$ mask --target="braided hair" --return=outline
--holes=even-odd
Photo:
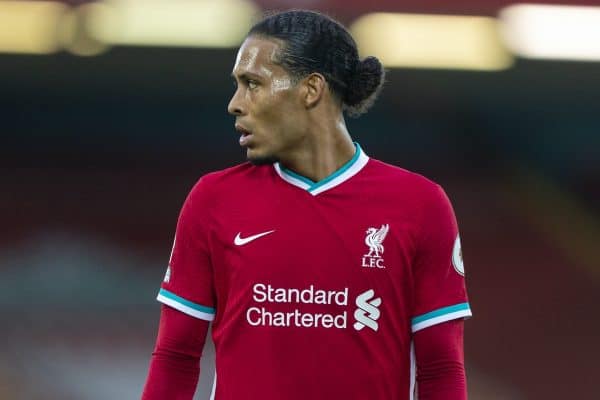
[[[324,76],[333,94],[342,104],[342,109],[352,116],[358,116],[366,112],[374,103],[383,85],[385,74],[382,64],[376,57],[367,57],[363,60],[359,59],[356,43],[350,34],[340,23],[325,15],[317,12],[304,10],[291,10],[268,16],[253,26],[247,36],[255,35],[275,38],[284,42],[284,46],[274,61],[287,70],[295,82],[316,71]]]

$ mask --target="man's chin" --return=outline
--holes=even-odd
[[[247,153],[247,160],[254,165],[258,166],[263,165],[270,165],[275,163],[279,161],[275,156],[269,155],[260,155],[252,154],[249,150]]]
[[[263,165],[270,165],[275,163],[279,161],[278,160],[277,158],[271,156],[257,157],[248,156],[248,161],[254,165],[258,166]]]

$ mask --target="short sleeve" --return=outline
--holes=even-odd
[[[423,209],[421,214],[419,231],[413,268],[414,284],[414,294],[411,327],[413,332],[454,319],[470,317],[472,315],[467,295],[465,282],[460,239],[455,215],[450,202],[444,191],[438,184],[434,189],[429,191],[422,201]]]
[[[172,250],[166,274],[157,297],[158,301],[194,317],[212,322],[215,315],[215,301],[209,239],[210,225],[209,201],[210,197],[202,178],[193,188],[184,203],[179,216]]]

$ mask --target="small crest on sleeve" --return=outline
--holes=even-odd
[[[462,253],[460,237],[458,234],[454,243],[452,255],[452,263],[456,272],[462,276],[466,275],[465,274]]]

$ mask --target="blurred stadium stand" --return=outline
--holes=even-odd
[[[232,91],[229,75],[236,49],[116,45],[97,55],[82,57],[60,49],[44,55],[0,53],[0,303],[3,339],[0,343],[0,399],[126,399],[139,397],[155,336],[160,308],[154,299],[168,260],[178,210],[192,184],[205,172],[229,166],[244,160],[226,106]],[[541,60],[515,55],[514,65],[497,71],[454,70],[447,68],[397,68],[390,70],[386,89],[372,111],[364,117],[348,120],[350,130],[370,156],[422,173],[442,184],[452,198],[460,225],[473,318],[466,323],[466,354],[471,399],[600,399],[598,384],[600,277],[600,102],[600,61]],[[500,0],[442,1],[293,1],[255,0],[256,9],[313,8],[327,11],[349,24],[362,15],[373,11],[494,16],[512,2]],[[210,373],[203,377],[197,398],[203,400],[212,380]],[[63,3],[75,8],[87,2],[72,1]],[[578,5],[598,5],[597,1],[577,1]],[[567,4],[549,0],[544,4]],[[210,348],[205,363],[210,366]]]

